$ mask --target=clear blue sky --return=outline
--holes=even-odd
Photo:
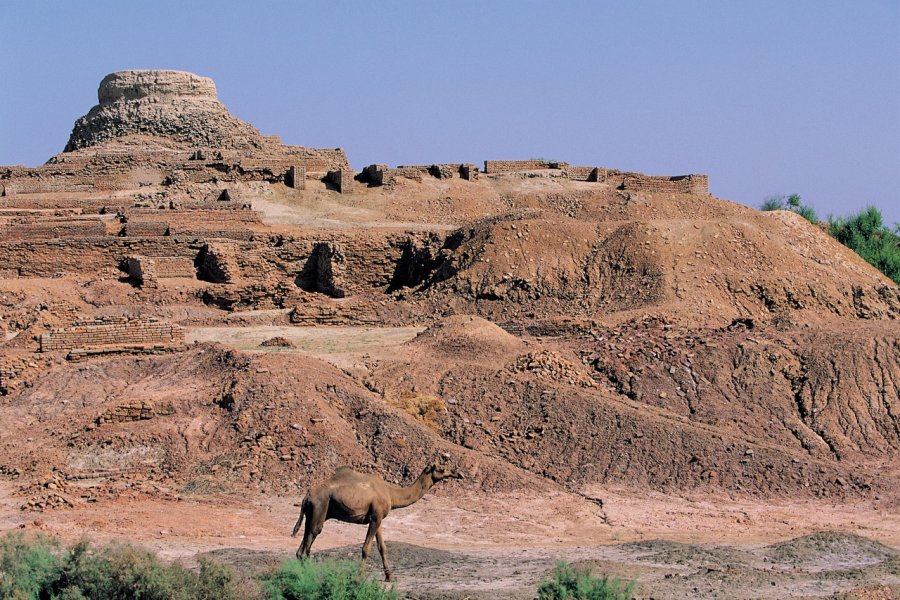
[[[891,223],[900,219],[900,1],[622,1],[610,2],[487,1],[329,2],[75,1],[0,0],[0,164],[39,164],[63,148],[74,121],[96,103],[97,83],[110,71],[135,68],[178,68],[214,78],[223,102],[237,116],[291,144],[344,148],[357,169],[374,162],[403,164],[539,157],[659,174],[708,173],[715,195],[756,206],[768,195],[798,193],[823,215],[848,213],[875,202]]]

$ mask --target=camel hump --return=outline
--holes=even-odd
[[[344,466],[337,469],[332,476],[331,480],[339,484],[357,484],[369,480],[372,476],[361,473],[349,467]]]

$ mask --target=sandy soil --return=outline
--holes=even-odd
[[[233,327],[196,327],[186,329],[186,342],[217,342],[239,350],[251,352],[300,352],[316,356],[342,368],[352,368],[365,357],[386,355],[403,343],[413,338],[425,328],[421,327],[358,327],[352,326],[326,327],[272,326]],[[294,347],[260,346],[262,342],[276,337],[285,338]]]
[[[253,202],[254,210],[258,211],[263,222],[269,225],[284,225],[334,229],[350,227],[385,228],[400,228],[416,230],[450,230],[452,226],[445,224],[416,222],[390,219],[383,212],[366,206],[376,201],[378,194],[374,191],[366,195],[364,186],[360,186],[352,200],[363,205],[352,205],[345,199],[335,200],[334,195],[327,192],[325,184],[311,181],[306,183],[308,190],[304,193],[300,194],[288,189],[278,189],[272,196],[255,198]],[[366,196],[370,202],[361,204],[359,196]]]
[[[719,498],[684,498],[660,494],[638,495],[626,490],[594,489],[590,495],[603,501],[593,502],[562,492],[538,496],[524,493],[496,494],[486,498],[463,492],[450,494],[438,488],[415,505],[393,512],[384,524],[389,556],[397,577],[397,588],[412,598],[532,598],[538,584],[561,558],[638,584],[635,598],[823,598],[867,585],[886,585],[900,591],[900,512],[879,507],[877,502],[838,504],[818,501],[767,503]],[[127,500],[38,515],[18,512],[12,487],[4,483],[0,487],[0,529],[38,529],[72,541],[86,535],[97,541],[128,540],[190,565],[205,553],[251,575],[292,556],[298,541],[289,537],[299,498],[181,497],[176,501]],[[356,559],[365,529],[359,526],[329,521],[314,548],[315,559],[331,557]],[[370,559],[373,573],[381,570],[377,554]]]

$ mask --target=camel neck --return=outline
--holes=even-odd
[[[389,485],[392,508],[400,508],[408,506],[414,503],[423,497],[426,492],[433,486],[434,482],[429,474],[423,473],[417,480],[410,485],[405,487],[395,486]]]

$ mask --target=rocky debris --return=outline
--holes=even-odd
[[[531,352],[518,358],[510,370],[514,372],[528,372],[541,378],[580,387],[596,387],[596,383],[591,377],[573,364],[561,357],[558,352],[546,350]]]
[[[145,70],[111,72],[102,81],[98,90],[98,104],[76,122],[65,149],[68,152],[96,145],[107,140],[134,134],[151,135],[164,137],[195,147],[262,149],[271,144],[252,126],[232,116],[218,98],[214,82],[208,78],[181,71]]]
[[[78,501],[68,492],[67,484],[63,476],[57,472],[53,472],[52,474],[33,483],[25,485],[18,491],[29,498],[20,506],[20,510],[42,512],[48,510],[74,507]]]
[[[12,479],[18,478],[22,475],[22,471],[18,468],[0,464],[0,477],[4,477]]]
[[[264,348],[268,347],[287,348],[292,348],[296,347],[294,343],[289,340],[285,338],[280,336],[276,336],[263,341],[258,346]]]

